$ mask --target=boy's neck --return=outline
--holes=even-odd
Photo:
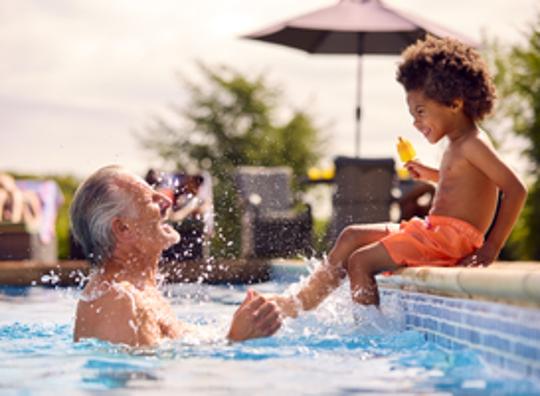
[[[459,114],[461,115],[456,116],[455,122],[453,127],[446,135],[450,141],[454,141],[479,130],[474,120],[464,114]]]

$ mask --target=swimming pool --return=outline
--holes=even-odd
[[[448,348],[429,329],[428,311],[418,312],[420,319],[411,314],[411,304],[429,305],[413,292],[408,295],[392,290],[383,290],[382,297],[383,316],[367,310],[359,310],[351,305],[346,284],[315,312],[285,323],[275,337],[230,345],[223,340],[231,315],[245,294],[246,286],[216,286],[196,284],[176,284],[163,287],[172,302],[178,317],[188,322],[203,325],[211,325],[214,330],[205,332],[204,337],[169,343],[155,350],[132,353],[121,347],[95,341],[74,344],[71,339],[74,308],[79,291],[75,289],[33,287],[0,289],[0,394],[34,394],[53,393],[78,394],[103,391],[118,393],[152,394],[257,395],[411,394],[524,395],[540,394],[538,383],[493,368],[482,354],[472,348]],[[286,277],[274,276],[274,281],[253,285],[254,289],[263,292],[282,292],[301,274],[288,272]]]

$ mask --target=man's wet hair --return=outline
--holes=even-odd
[[[115,165],[111,165],[100,169],[90,176],[78,187],[70,208],[70,220],[72,233],[76,241],[80,244],[87,259],[93,265],[99,267],[106,260],[110,258],[116,245],[116,241],[112,229],[112,222],[114,218],[130,213],[131,209],[131,203],[126,197],[126,193],[118,186],[117,181],[121,174],[126,174],[125,169]]]

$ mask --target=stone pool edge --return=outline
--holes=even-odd
[[[456,267],[411,267],[402,269],[390,276],[378,276],[378,282],[381,287],[394,288],[405,290],[451,297],[491,301],[533,308],[540,308],[540,264],[532,262],[497,262],[488,267],[478,268]]]
[[[519,378],[526,378],[540,384],[540,264],[532,262],[498,262],[484,268],[454,267],[450,268],[428,267],[404,268],[389,276],[379,275],[377,279],[380,289],[382,305],[387,298],[398,302],[404,314],[406,328],[415,330],[425,334],[426,339],[446,349],[453,350],[468,348],[476,352],[487,365]],[[274,275],[291,280],[307,273],[307,266],[281,261],[273,264],[272,269]]]
[[[382,275],[377,276],[377,281],[380,287],[451,297],[504,303],[533,308],[540,308],[540,262],[507,262],[499,261],[487,267],[476,268],[462,267],[410,267],[399,270],[390,276]],[[275,259],[271,261],[271,277],[288,281],[295,281],[301,275],[308,275],[308,270],[304,261],[296,260]]]

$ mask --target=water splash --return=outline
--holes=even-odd
[[[56,274],[54,270],[50,270],[49,273],[41,276],[40,280],[42,284],[48,284],[52,286],[57,285],[60,281],[60,277]]]
[[[175,312],[180,319],[197,327],[199,331],[181,340],[164,343],[156,348],[136,349],[94,340],[86,340],[76,344],[72,342],[72,313],[79,290],[65,291],[34,287],[27,295],[2,297],[5,304],[18,309],[3,310],[0,327],[0,387],[8,392],[18,393],[51,392],[61,390],[69,394],[110,389],[154,393],[178,393],[178,388],[190,393],[206,394],[213,390],[218,394],[244,393],[261,394],[309,394],[314,388],[321,394],[391,393],[396,394],[538,394],[538,388],[523,380],[513,380],[487,372],[482,362],[470,351],[445,351],[426,341],[421,333],[400,328],[402,315],[398,300],[384,300],[381,313],[387,321],[385,331],[379,334],[363,334],[354,318],[355,309],[347,285],[343,285],[315,311],[308,312],[295,320],[286,320],[282,328],[274,337],[230,344],[225,338],[232,314],[245,295],[246,286],[166,285],[166,292],[172,296]],[[260,292],[282,293],[289,285],[270,282],[254,286]],[[364,320],[372,317],[373,312],[362,312]],[[212,389],[208,388],[208,377],[212,378]]]

